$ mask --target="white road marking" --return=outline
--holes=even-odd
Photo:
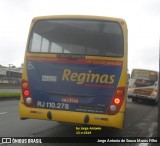
[[[157,122],[153,122],[149,128],[148,132],[149,130],[149,134],[148,137],[152,138],[154,130],[155,130],[158,124]],[[148,146],[150,144],[148,143],[141,143],[137,146]]]
[[[1,115],[9,113],[7,112],[3,112],[1,113],[0,114]]]
[[[141,143],[137,146],[148,146],[149,143]]]

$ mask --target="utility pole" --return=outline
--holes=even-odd
[[[10,75],[11,69],[10,71],[11,67],[12,66],[14,66],[12,64],[8,64],[9,66],[9,77],[8,75],[9,82],[10,84],[10,77],[11,73]]]

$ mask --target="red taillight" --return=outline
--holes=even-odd
[[[27,96],[25,97],[29,96],[30,92],[28,89],[23,91],[24,96]]]
[[[153,95],[157,95],[158,94],[158,90],[154,89],[152,92]]]
[[[22,80],[22,92],[24,103],[28,106],[34,106],[32,105],[33,103],[32,98],[30,90],[28,81],[24,80]]]
[[[153,91],[156,93],[159,91],[155,90]]]
[[[23,95],[25,98],[29,96],[30,94],[29,84],[28,81],[24,80],[22,80],[22,91]]]
[[[120,99],[119,98],[115,98],[114,101],[114,102],[117,106],[120,102]]]
[[[111,102],[109,106],[109,107],[106,112],[108,113],[106,114],[116,114],[120,109],[122,105],[123,101],[125,97],[125,87],[118,87],[116,90]]]

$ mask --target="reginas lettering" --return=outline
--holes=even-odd
[[[113,84],[115,79],[115,75],[103,74],[102,75],[93,73],[92,70],[89,70],[88,73],[81,73],[73,72],[69,69],[65,69],[62,76],[62,80],[65,81],[69,81],[76,82],[76,84],[92,83],[110,84]]]

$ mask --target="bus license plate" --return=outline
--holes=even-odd
[[[49,102],[41,101],[37,101],[37,107],[40,108],[45,108],[58,109],[64,109],[68,110],[69,108],[69,104],[67,103],[61,103]]]

